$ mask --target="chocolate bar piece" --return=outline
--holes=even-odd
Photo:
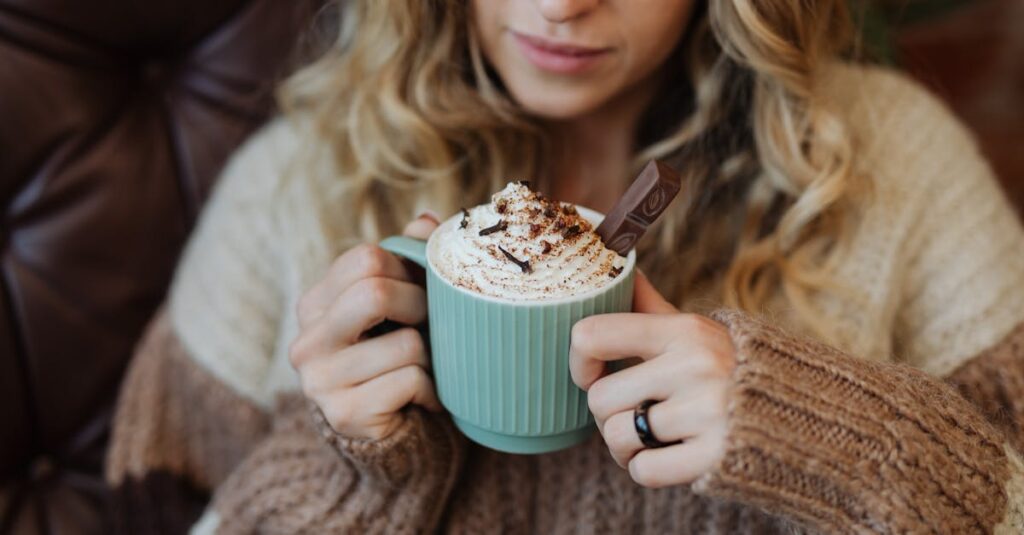
[[[647,229],[671,203],[681,188],[681,179],[679,174],[665,163],[658,161],[651,161],[645,167],[598,227],[596,231],[606,246],[625,257]]]

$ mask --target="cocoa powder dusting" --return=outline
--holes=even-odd
[[[489,236],[479,241],[466,235],[463,239],[474,242],[481,257],[467,267],[471,270],[454,273],[460,286],[479,292],[483,289],[495,295],[515,293],[522,287],[524,294],[533,297],[538,293],[552,295],[571,293],[581,287],[606,285],[623,273],[624,269],[615,267],[619,257],[602,246],[600,238],[593,233],[595,225],[586,220],[576,206],[551,199],[538,192],[512,188],[503,196],[498,196],[491,208],[493,214],[482,221],[471,220],[472,212],[463,208],[460,228],[467,229],[473,222],[474,235]],[[469,276],[483,270],[495,268],[498,272]],[[496,223],[485,228],[485,221],[496,219]]]

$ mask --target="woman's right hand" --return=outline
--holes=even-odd
[[[423,322],[427,314],[425,289],[412,282],[409,274],[399,258],[374,245],[364,244],[351,249],[337,258],[323,279],[304,294],[298,304],[299,334],[290,347],[290,362],[299,373],[304,394],[317,404],[334,430],[349,438],[382,439],[397,429],[405,416],[400,410],[411,402],[437,412],[442,410],[428,371],[429,363],[423,338],[413,326]],[[438,225],[437,220],[424,214],[405,227],[404,235],[425,239]],[[387,319],[406,326],[376,337],[367,337],[367,331]]]

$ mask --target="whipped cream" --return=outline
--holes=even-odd
[[[604,246],[593,225],[570,204],[557,202],[529,189],[525,182],[514,182],[492,196],[492,202],[464,211],[460,217],[446,223],[432,240],[432,263],[441,276],[455,285],[484,295],[513,300],[535,300],[556,299],[589,292],[612,283],[622,272],[627,260]]]

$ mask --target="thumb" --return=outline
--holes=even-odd
[[[405,236],[423,240],[427,240],[434,230],[439,226],[440,222],[438,217],[433,211],[425,211],[405,226],[402,233]],[[408,260],[403,260],[403,264],[411,278],[412,282],[421,285],[425,285],[425,271],[419,266],[413,262]]]
[[[426,240],[439,225],[440,223],[438,216],[433,212],[428,210],[423,212],[415,219],[405,226],[402,234],[409,237]]]
[[[644,274],[637,268],[634,283],[633,312],[661,314],[677,313],[678,309],[666,300],[658,291]]]

